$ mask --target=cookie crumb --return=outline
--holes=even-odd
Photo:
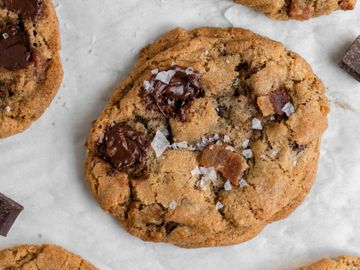
[[[232,184],[231,186],[230,180],[227,180],[224,185],[225,192],[226,191],[231,191],[232,189]]]
[[[260,120],[256,118],[255,117],[252,121],[252,129],[257,130],[262,130],[263,128],[261,120]]]
[[[157,157],[160,157],[166,150],[170,145],[170,144],[166,137],[162,132],[158,130],[151,144],[152,147],[155,152]]]
[[[282,109],[282,113],[283,111],[288,117],[295,112],[295,109],[293,105],[289,102],[287,103],[286,103]]]
[[[216,210],[219,210],[224,208],[224,206],[221,202],[217,202],[215,206]]]
[[[243,152],[243,156],[247,159],[249,159],[253,157],[253,153],[251,149],[245,149]]]

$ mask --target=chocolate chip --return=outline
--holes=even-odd
[[[174,222],[168,222],[167,224],[166,222],[165,229],[167,235],[168,235],[176,229],[179,225],[178,223]]]
[[[18,216],[23,209],[23,207],[14,201],[4,195],[0,193],[0,235],[4,236],[8,236],[7,235],[15,221]]]
[[[345,70],[348,73],[354,78],[360,82],[360,35],[353,43],[339,64],[341,68]]]
[[[306,146],[304,145],[300,145],[295,142],[294,142],[290,145],[292,149],[292,150],[298,154],[302,152],[306,149]]]
[[[3,4],[3,7],[11,11],[19,13],[21,17],[25,20],[37,21],[36,20],[42,15],[43,0],[5,0]]]
[[[192,101],[203,96],[203,92],[200,86],[200,80],[201,74],[198,72],[191,69],[187,69],[177,66],[172,66],[170,69],[161,71],[157,74],[152,76],[152,78],[148,81],[149,85],[149,89],[142,88],[141,95],[147,109],[153,111],[161,113],[165,118],[176,117],[182,121],[186,121],[186,112],[189,108]]]
[[[273,106],[274,110],[277,115],[283,115],[284,113],[282,110],[284,107],[290,100],[289,96],[285,90],[279,90],[272,92],[270,95],[270,100]]]
[[[107,128],[103,137],[99,139],[98,146],[98,150],[102,158],[112,164],[113,167],[118,170],[121,171],[128,169],[136,165],[144,163],[146,158],[148,146],[148,141],[145,135],[135,130],[123,123],[118,123],[111,127]]]
[[[28,36],[24,29],[20,25],[14,24],[0,26],[0,66],[6,69],[13,71],[25,68],[29,65],[31,58],[31,53]]]

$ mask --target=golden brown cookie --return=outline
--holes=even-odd
[[[335,0],[233,0],[236,2],[250,7],[256,10],[264,13],[268,16],[275,19],[285,20],[287,19],[306,20],[315,17],[329,14],[337,10],[353,10],[356,4],[356,0],[341,0],[343,1]]]
[[[0,0],[0,138],[9,136],[22,131],[29,127],[33,121],[39,118],[48,106],[55,95],[61,83],[63,73],[59,54],[60,46],[58,23],[55,11],[51,0]]]
[[[345,257],[340,257],[336,259],[324,259],[320,261],[309,266],[303,267],[298,270],[359,270],[360,268],[360,258],[356,257],[343,256]]]
[[[129,232],[147,241],[166,242],[185,247],[199,247],[229,245],[239,243],[254,237],[269,223],[286,217],[305,199],[316,176],[321,135],[327,127],[328,105],[322,82],[314,74],[310,66],[298,55],[289,51],[281,44],[240,28],[219,29],[215,28],[201,28],[191,31],[178,28],[170,32],[141,51],[135,67],[128,77],[120,83],[108,104],[93,125],[88,138],[85,168],[86,180],[93,194],[104,210],[114,215]]]
[[[11,249],[7,249],[0,251],[0,270],[71,270],[96,270],[96,268],[81,258],[71,253],[60,247],[52,245],[44,245],[40,246],[28,245],[20,246]]]

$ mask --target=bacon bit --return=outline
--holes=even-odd
[[[213,144],[206,148],[203,152],[200,161],[200,165],[206,167],[213,167],[232,183],[234,185],[238,185],[243,174],[246,168],[246,162],[242,156],[235,152],[230,151],[226,149],[227,145],[217,145]]]

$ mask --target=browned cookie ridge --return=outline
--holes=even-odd
[[[300,268],[299,270],[356,270],[360,269],[360,258],[358,257],[342,256],[344,257],[339,257],[335,259],[324,259],[311,265]]]
[[[55,11],[53,6],[51,0],[0,0],[0,138],[9,136],[22,131],[29,127],[33,121],[39,118],[44,111],[48,106],[59,88],[62,78],[62,70],[59,53],[60,45],[58,23]]]
[[[329,14],[337,10],[353,10],[356,4],[356,0],[289,0],[233,0],[236,2],[248,6],[257,10],[264,13],[271,18],[284,20],[288,19],[305,20],[315,17]]]
[[[0,269],[3,270],[7,269],[16,270],[30,269],[43,270],[96,270],[96,268],[83,259],[75,255],[60,247],[52,245],[43,245],[39,246],[29,245],[25,245],[0,251]]]
[[[227,245],[243,242],[255,236],[269,223],[286,217],[302,202],[309,191],[316,175],[321,137],[327,126],[328,105],[323,85],[303,59],[276,42],[239,28],[220,29],[214,28],[201,28],[191,31],[175,29],[141,51],[134,70],[118,87],[100,116],[93,125],[86,144],[87,152],[85,167],[86,180],[93,194],[104,210],[113,214],[129,232],[147,241],[166,242],[185,247],[197,247]]]

